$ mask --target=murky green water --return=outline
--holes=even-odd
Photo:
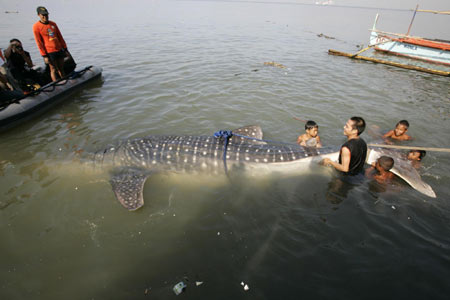
[[[292,118],[313,119],[319,124],[322,143],[338,147],[343,141],[342,126],[349,117],[359,114],[382,131],[391,130],[399,119],[407,119],[411,124],[409,132],[415,139],[406,145],[449,148],[450,108],[450,86],[447,78],[327,55],[328,48],[355,53],[357,44],[367,44],[370,29],[376,12],[383,14],[377,27],[390,31],[406,32],[412,12],[316,6],[238,2],[180,1],[123,2],[93,1],[89,5],[64,1],[46,5],[51,19],[57,22],[79,66],[95,65],[103,68],[103,77],[44,114],[12,130],[0,133],[0,299],[163,299],[175,296],[171,287],[182,280],[189,285],[182,297],[193,299],[334,299],[365,298],[445,299],[449,293],[450,257],[449,154],[429,151],[420,171],[424,180],[435,189],[437,199],[429,199],[406,185],[382,191],[369,182],[355,187],[343,197],[330,198],[328,193],[333,179],[322,174],[301,175],[293,178],[249,179],[234,184],[162,174],[151,178],[145,185],[143,209],[130,214],[116,201],[106,174],[95,174],[78,164],[78,157],[121,139],[157,134],[211,135],[219,129],[231,129],[250,124],[260,124],[267,139],[294,142],[304,124]],[[1,14],[0,25],[2,48],[13,37],[20,38],[36,64],[42,64],[30,30],[36,19],[33,2],[17,4],[19,14]],[[416,17],[412,34],[448,39],[449,17],[422,14]],[[263,65],[270,60],[285,65],[285,69]],[[362,137],[370,142],[375,139],[366,133]],[[334,39],[319,37],[320,32]],[[249,284],[246,292],[241,283]]]

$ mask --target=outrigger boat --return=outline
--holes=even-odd
[[[432,63],[450,66],[450,41],[440,40],[409,36],[409,33],[412,23],[411,24],[406,35],[381,31],[376,29],[376,24],[378,19],[378,15],[377,13],[373,27],[371,31],[369,46],[374,47],[375,50],[387,53],[424,61]]]
[[[6,101],[0,101],[0,131],[10,128],[27,119],[43,112],[53,105],[65,99],[67,95],[77,90],[86,83],[91,81],[96,78],[100,77],[102,70],[100,67],[89,66],[79,71],[74,71],[65,78],[45,85],[34,91],[17,99],[14,99]]]

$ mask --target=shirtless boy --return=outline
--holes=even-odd
[[[420,161],[421,163],[422,158],[424,158],[426,154],[426,151],[424,150],[418,150],[412,149],[414,150],[410,150],[407,155],[407,159],[411,161],[413,167],[417,169],[420,168],[421,164]]]
[[[318,148],[322,147],[321,140],[320,142],[320,138],[318,135],[318,126],[316,122],[309,120],[311,121],[307,121],[305,125],[305,129],[306,133],[299,136],[297,140],[297,143],[302,146],[312,147],[316,147]]]
[[[409,122],[406,120],[401,120],[396,124],[396,128],[393,130],[388,131],[387,133],[383,135],[384,140],[385,139],[390,138],[394,140],[404,141],[413,139],[408,135],[406,133],[409,127]]]
[[[394,161],[391,157],[385,156],[381,156],[377,161],[377,162],[372,163],[372,166],[366,170],[365,175],[366,173],[366,177],[372,178],[372,177],[379,183],[384,183],[391,182],[395,177],[395,176],[390,170],[393,166],[394,165]],[[375,170],[375,175],[374,173]]]
[[[426,153],[426,151],[424,150],[410,150],[407,156],[407,159],[413,161],[420,161],[425,157]]]

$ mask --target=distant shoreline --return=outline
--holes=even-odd
[[[266,1],[256,0],[258,1],[244,0],[176,0],[179,1],[186,1],[193,2],[191,1],[200,2],[223,2],[246,3],[269,4],[295,5],[313,6],[324,7],[332,7],[349,8],[366,9],[377,10],[400,11],[414,11],[414,9],[412,8],[405,9],[395,8],[369,7],[361,6],[351,6],[331,4],[324,5],[312,3],[308,3],[290,2],[288,1],[284,2]]]

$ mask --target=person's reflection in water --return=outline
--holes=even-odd
[[[365,178],[363,174],[353,176],[349,176],[340,174],[336,174],[338,175],[333,176],[332,180],[328,184],[328,186],[326,194],[326,198],[330,203],[335,204],[339,204],[347,198],[349,192],[355,187],[360,185],[364,182]]]
[[[385,193],[387,190],[387,185],[385,184],[381,184],[375,180],[369,180],[368,185],[368,189],[371,194],[376,198],[378,197],[378,194]]]

